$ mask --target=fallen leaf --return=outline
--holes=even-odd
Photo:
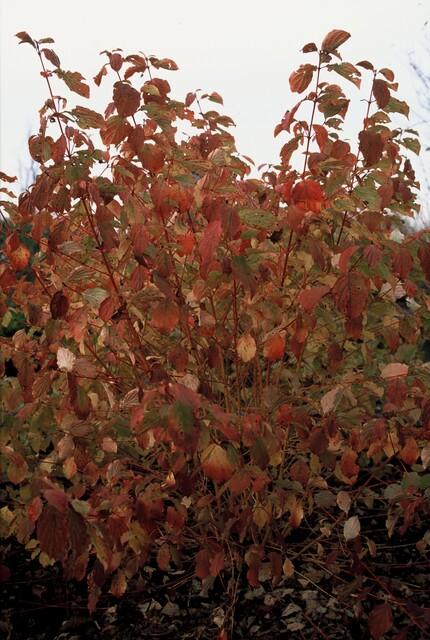
[[[390,363],[383,368],[381,372],[381,377],[385,379],[393,378],[407,375],[409,369],[408,365],[401,363]]]
[[[357,516],[351,516],[344,524],[343,532],[346,541],[352,540],[356,538],[360,533],[360,529],[361,529],[359,520]]]

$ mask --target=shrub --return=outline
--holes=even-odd
[[[14,535],[44,565],[61,562],[67,579],[88,579],[90,611],[94,609],[103,587],[120,597],[128,582],[154,556],[161,571],[193,560],[195,573],[202,580],[242,566],[252,588],[268,575],[274,585],[294,570],[294,556],[288,553],[289,535],[301,535],[324,559],[349,556],[371,559],[377,549],[370,530],[365,530],[359,516],[377,500],[386,514],[387,535],[404,532],[428,512],[430,407],[428,370],[417,358],[418,346],[430,323],[429,300],[423,284],[430,279],[430,246],[421,233],[398,244],[393,233],[415,210],[416,177],[403,149],[419,150],[415,131],[391,127],[392,113],[407,116],[408,106],[397,98],[393,72],[363,61],[355,65],[342,61],[338,50],[350,34],[334,29],[319,47],[310,42],[302,50],[315,61],[301,65],[289,78],[290,89],[301,96],[274,131],[285,138],[277,165],[267,167],[259,178],[251,177],[250,160],[238,154],[230,131],[233,121],[219,112],[220,94],[192,92],[182,102],[171,98],[169,83],[158,72],[177,68],[173,60],[111,52],[94,80],[97,85],[113,76],[113,96],[103,115],[81,104],[68,109],[65,99],[56,95],[57,80],[87,100],[91,91],[79,72],[64,71],[48,37],[37,41],[24,32],[16,35],[39,55],[50,96],[41,110],[39,133],[28,140],[31,156],[40,166],[35,182],[19,199],[2,202],[12,227],[4,244],[8,261],[0,264],[3,311],[8,299],[25,314],[26,328],[1,341],[5,359],[12,358],[18,375],[1,379],[1,456],[7,475],[1,490],[9,504],[1,510],[4,536]],[[363,124],[355,147],[341,137],[350,102],[338,82],[350,81],[357,101],[363,72],[370,84]],[[413,312],[403,311],[394,301],[402,294],[417,300]],[[22,230],[37,245],[33,253],[23,244]],[[299,119],[305,105],[311,106],[309,120]]]

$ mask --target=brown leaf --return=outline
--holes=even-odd
[[[63,293],[63,291],[57,291],[53,296],[50,303],[50,307],[52,318],[55,319],[64,318],[66,315],[69,308],[69,300],[66,294]]]
[[[388,602],[374,607],[370,613],[368,619],[368,627],[373,640],[379,640],[388,631],[393,627],[393,619],[391,606]]]
[[[387,82],[381,79],[375,79],[373,82],[373,94],[377,103],[379,109],[384,109],[390,100],[391,95],[388,87]]]
[[[116,82],[114,86],[113,99],[119,116],[126,117],[134,115],[140,106],[140,93],[129,84],[125,82]]]
[[[325,36],[321,45],[321,49],[327,53],[331,53],[349,39],[351,34],[343,30],[334,29]]]
[[[374,133],[364,130],[359,132],[359,142],[360,140],[359,148],[364,158],[366,167],[369,167],[378,163],[382,156],[384,145],[382,136],[378,133]]]

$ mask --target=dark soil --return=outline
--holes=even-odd
[[[292,555],[300,554],[295,563],[296,573],[273,587],[268,576],[257,589],[250,589],[245,576],[209,579],[203,584],[194,577],[190,560],[190,572],[184,569],[166,574],[153,567],[147,567],[132,582],[125,596],[119,600],[106,593],[102,596],[95,614],[91,617],[87,612],[85,583],[65,582],[58,566],[43,569],[37,561],[30,561],[26,552],[15,542],[2,545],[3,562],[11,571],[11,575],[0,583],[1,612],[0,637],[9,640],[77,640],[81,639],[146,640],[157,638],[215,640],[224,628],[229,640],[251,638],[290,639],[371,640],[366,618],[372,607],[389,599],[393,606],[394,626],[383,639],[420,640],[430,637],[430,554],[417,551],[416,544],[425,531],[410,529],[402,539],[394,536],[387,542],[378,546],[377,556],[356,567],[348,560],[327,566],[325,555],[319,559],[318,549],[314,547],[301,554],[302,540],[291,540]],[[377,520],[373,519],[373,540],[377,534]]]

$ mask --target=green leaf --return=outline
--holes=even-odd
[[[407,137],[409,138],[403,138],[400,142],[403,146],[412,151],[418,156],[421,150],[421,146],[419,140],[416,138]]]
[[[183,432],[188,434],[192,433],[193,426],[194,420],[193,411],[191,406],[180,401],[176,401],[172,407],[172,418],[176,421],[183,431]]]
[[[248,262],[245,256],[242,255],[238,256],[234,256],[232,259],[232,268],[234,276],[242,283],[244,287],[250,289],[251,293],[255,285],[254,278],[252,271]]]
[[[246,208],[239,211],[239,215],[242,221],[247,225],[263,229],[269,228],[277,222],[277,218],[271,213],[267,211],[259,209]]]
[[[344,63],[336,64],[332,64],[327,67],[330,71],[334,71],[351,82],[360,89],[361,82],[360,78],[361,74],[359,70],[351,64],[346,62]]]
[[[90,109],[80,106],[78,106],[71,111],[71,113],[76,119],[78,126],[84,129],[93,128],[98,129],[102,127],[105,123],[104,119],[102,115]]]
[[[405,117],[409,117],[409,107],[406,102],[399,100],[395,97],[391,97],[388,103],[383,109],[387,112],[391,112],[403,114]]]
[[[90,288],[83,292],[82,297],[93,307],[99,307],[101,303],[104,299],[108,297],[108,292],[104,289],[97,287],[93,288]]]
[[[369,207],[373,209],[378,209],[380,205],[380,197],[376,190],[375,186],[369,185],[365,185],[361,186],[357,186],[352,193],[368,204]]]
[[[83,82],[84,78],[79,72],[64,71],[58,68],[55,72],[59,78],[63,80],[66,84],[70,90],[84,97],[89,98],[90,96],[90,90],[88,85]]]

